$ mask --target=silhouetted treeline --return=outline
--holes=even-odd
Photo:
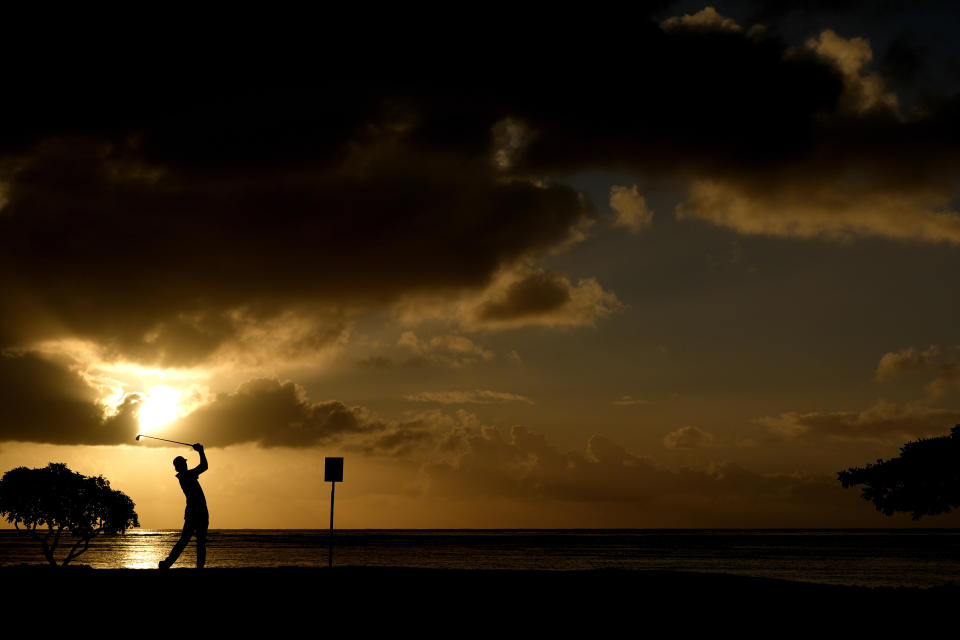
[[[926,515],[935,515],[945,513],[960,505],[960,423],[952,428],[949,436],[921,439],[904,444],[898,457],[887,460],[878,459],[876,463],[844,470],[838,473],[839,481],[846,487],[865,485],[862,489],[862,498],[873,502],[877,509],[887,515],[892,515],[896,512],[911,512],[913,520],[917,520]]]

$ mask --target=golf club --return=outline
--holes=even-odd
[[[170,440],[151,436],[147,435],[139,434],[135,437],[138,442],[142,438],[149,438],[173,443],[190,447],[193,447],[193,444],[186,443],[178,441]]]

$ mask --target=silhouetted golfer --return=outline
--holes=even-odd
[[[209,517],[204,494],[198,480],[198,475],[209,469],[203,446],[198,443],[192,446],[200,455],[201,461],[199,465],[192,469],[188,469],[186,459],[179,455],[172,461],[177,472],[176,476],[186,497],[186,507],[184,517],[184,524],[181,536],[167,558],[159,563],[159,569],[166,569],[173,565],[189,541],[191,537],[195,535],[197,548],[196,565],[198,569],[203,569],[205,561],[205,544],[209,521]]]

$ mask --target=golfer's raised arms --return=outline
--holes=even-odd
[[[201,460],[199,465],[190,471],[198,475],[202,473],[208,469],[208,464],[207,459],[205,455],[204,449],[202,444],[198,443],[191,446],[199,453]]]

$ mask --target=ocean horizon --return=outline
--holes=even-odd
[[[369,529],[336,531],[333,537],[335,566],[386,566],[451,569],[568,570],[612,569],[685,571],[729,574],[828,584],[894,587],[929,587],[958,582],[960,575],[960,530],[948,529],[620,529],[453,529]],[[213,568],[280,567],[294,566],[317,567],[328,566],[329,532],[324,529],[212,529],[208,535],[207,566]],[[178,529],[134,529],[121,536],[94,540],[89,550],[72,563],[99,568],[154,569],[180,536]],[[22,531],[0,529],[0,567],[44,563],[38,544]],[[192,541],[174,567],[192,567],[196,555]]]

